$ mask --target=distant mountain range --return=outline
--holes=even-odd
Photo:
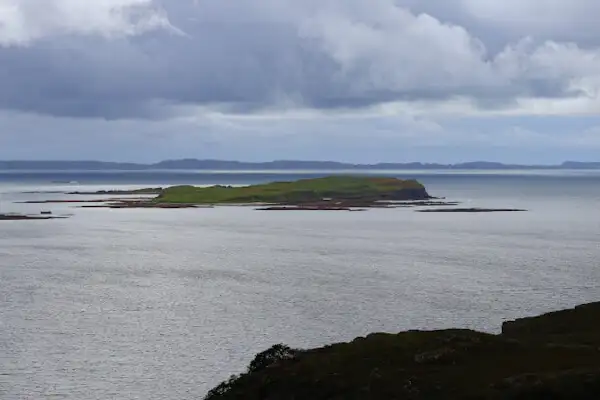
[[[417,162],[401,163],[356,164],[328,161],[303,161],[285,160],[265,162],[247,162],[216,160],[180,159],[182,160],[167,160],[152,164],[126,163],[91,161],[0,161],[0,170],[122,170],[126,171],[145,170],[227,170],[232,171],[253,170],[257,171],[262,170],[499,170],[542,169],[548,170],[565,169],[600,169],[600,162],[581,162],[567,161],[557,165],[529,165],[507,164],[481,161],[452,164],[423,163]]]

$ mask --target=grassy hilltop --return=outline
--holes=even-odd
[[[323,201],[323,199],[372,201],[385,200],[420,200],[429,198],[424,186],[415,180],[404,180],[388,177],[374,177],[332,176],[323,178],[305,179],[292,182],[277,182],[240,187],[222,186],[203,187],[185,186],[176,186],[165,189],[154,201],[161,203],[211,204],[262,203],[283,203],[298,204]]]

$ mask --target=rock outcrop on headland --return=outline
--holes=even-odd
[[[567,400],[600,399],[600,302],[571,309],[503,323],[502,334],[495,335],[460,329],[433,331],[410,331],[397,334],[372,334],[352,341],[309,350],[297,350],[279,344],[259,354],[245,373],[219,385],[206,396],[206,400],[220,400],[239,399],[254,400],[401,399],[563,399]]]

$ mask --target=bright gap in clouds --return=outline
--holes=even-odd
[[[0,0],[0,44],[5,46],[18,45],[29,45],[34,41],[57,35],[98,35],[109,38],[125,35],[135,35],[159,28],[168,28],[170,24],[164,11],[154,5],[153,0]]]
[[[19,138],[52,135],[54,143],[72,143],[47,150],[56,157],[75,158],[84,154],[129,159],[169,157],[200,156],[240,157],[236,143],[262,143],[259,158],[361,158],[360,148],[367,148],[376,156],[393,162],[447,156],[436,148],[452,149],[455,159],[476,159],[500,152],[499,158],[514,158],[513,148],[523,153],[519,158],[550,159],[586,157],[588,148],[596,146],[594,118],[600,109],[600,28],[592,22],[600,3],[594,0],[546,1],[542,9],[534,0],[497,2],[489,0],[420,1],[412,0],[308,0],[166,1],[139,0],[0,0],[0,105],[6,129],[0,139],[5,148],[2,159],[13,153],[27,155]],[[554,132],[553,125],[529,127],[520,117],[554,121],[558,117],[573,124],[560,124],[562,132]],[[110,146],[131,149],[116,155]],[[560,155],[567,142],[570,154]],[[382,144],[365,146],[372,139]],[[169,139],[178,145],[164,146]]]

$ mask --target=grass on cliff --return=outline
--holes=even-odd
[[[215,204],[222,203],[274,203],[312,201],[319,201],[325,198],[332,198],[341,199],[379,197],[403,190],[413,189],[420,190],[424,189],[423,185],[414,180],[402,180],[393,178],[339,176],[310,179],[305,179],[292,182],[277,182],[240,187],[222,186],[203,187],[185,186],[178,186],[167,188],[156,198],[156,202],[171,203]]]

